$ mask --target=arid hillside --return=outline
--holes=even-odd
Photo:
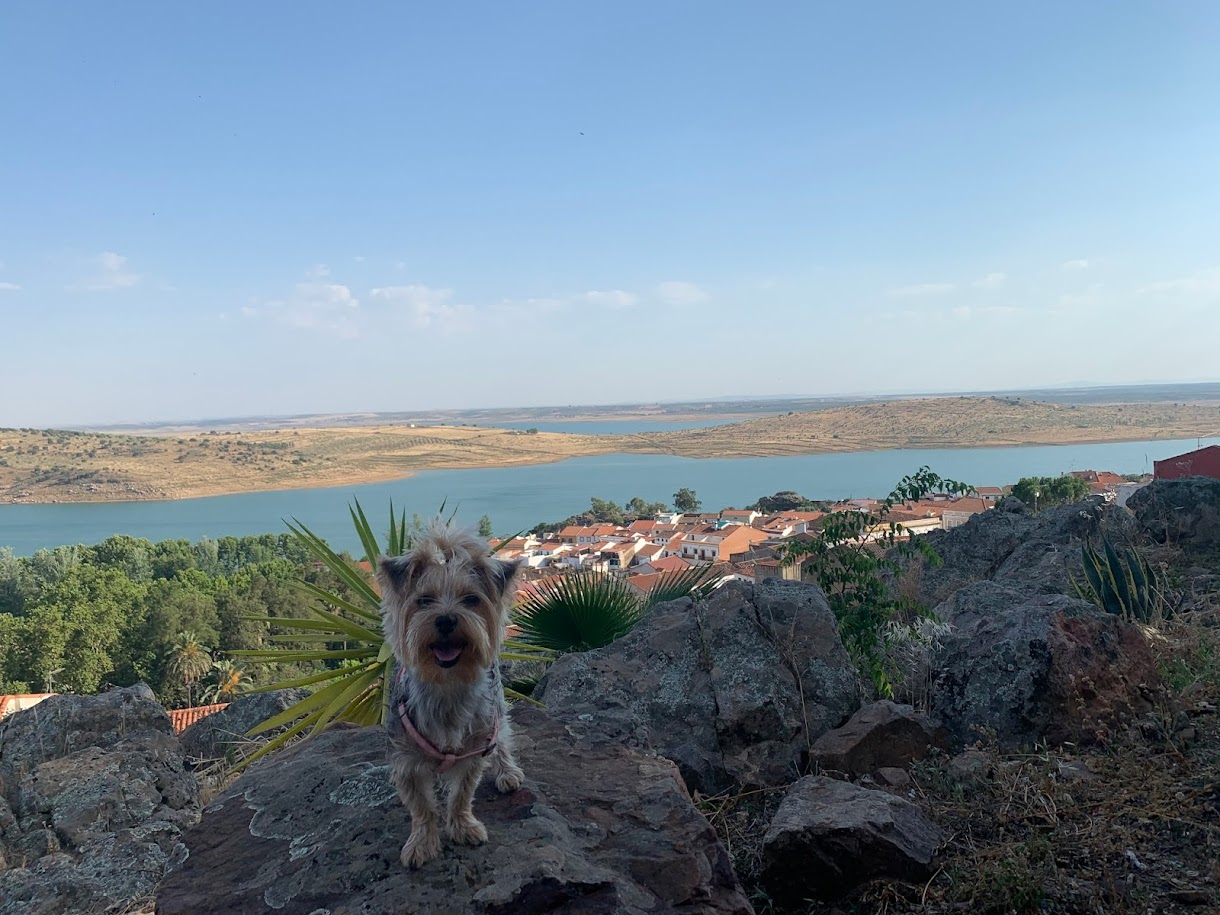
[[[0,430],[0,502],[101,501],[167,499],[242,492],[353,484],[400,478],[424,469],[452,469],[544,463],[572,457],[616,452],[660,453],[699,458],[784,455],[905,448],[1001,446],[1220,436],[1220,408],[1213,405],[1134,404],[1089,406],[1052,404],[996,397],[965,397],[894,401],[787,414],[702,429],[622,435],[578,435],[458,426],[288,429],[167,435],[140,435],[20,429]]]
[[[1208,405],[1138,404],[1090,406],[1055,404],[997,397],[963,397],[891,401],[768,417],[730,425],[640,436],[661,450],[685,456],[753,456],[914,448],[1036,445],[1220,436],[1220,408]]]

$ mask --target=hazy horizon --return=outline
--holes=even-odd
[[[1220,338],[1220,259],[1215,243],[1220,186],[1213,178],[1220,88],[1220,5],[1190,1],[1170,6],[1108,3],[835,7],[784,1],[762,10],[716,1],[655,4],[416,7],[378,1],[348,9],[316,0],[176,7],[141,0],[116,8],[76,0],[54,5],[15,0],[0,15],[0,79],[22,90],[1,95],[0,376],[0,426],[99,426],[217,417],[510,408],[780,397],[840,397],[1197,383]]]

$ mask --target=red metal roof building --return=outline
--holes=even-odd
[[[1193,476],[1204,476],[1220,479],[1220,445],[1211,445],[1193,451],[1154,462],[1154,479],[1159,480],[1180,479]]]

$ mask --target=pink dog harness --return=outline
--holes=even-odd
[[[399,719],[406,733],[412,738],[423,753],[437,765],[438,774],[443,774],[453,767],[459,761],[478,756],[485,756],[491,753],[497,746],[500,727],[500,717],[498,711],[494,720],[492,734],[488,746],[461,754],[443,753],[420,732],[411,721],[404,698],[397,703],[397,710]],[[405,694],[405,679],[401,668],[398,675],[399,682]]]

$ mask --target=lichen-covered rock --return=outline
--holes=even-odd
[[[947,749],[948,743],[944,730],[934,725],[927,717],[910,706],[883,700],[863,706],[845,724],[822,735],[814,744],[811,751],[812,756],[822,769],[841,772],[852,775],[864,775],[886,767],[902,768],[914,761],[925,758],[933,748]]]
[[[937,655],[938,675],[932,690],[932,712],[943,722],[956,746],[968,744],[979,736],[978,728],[993,731],[1003,747],[1016,747],[1035,741],[1089,740],[1130,715],[1145,712],[1160,681],[1147,639],[1141,630],[1083,600],[1056,594],[1034,594],[991,581],[964,587],[936,610],[952,627]]]
[[[697,913],[743,915],[751,912],[716,834],[693,806],[673,763],[627,747],[584,722],[556,720],[543,710],[518,706],[512,712],[526,786],[504,797],[486,782],[476,796],[474,811],[488,828],[489,842],[477,848],[446,846],[440,859],[412,872],[399,863],[399,850],[409,834],[409,816],[388,780],[384,731],[342,725],[258,763],[206,809],[202,821],[186,838],[191,853],[181,868],[167,877],[157,893],[157,915],[262,915],[267,912],[384,915],[403,913],[525,915],[548,913]]]
[[[199,794],[196,780],[187,770],[167,715],[144,686],[89,696],[54,696],[5,720],[0,726],[0,847],[7,869],[0,871],[0,915],[82,915],[125,910],[149,895],[169,867],[186,854],[180,837],[199,817]]]
[[[191,762],[199,763],[225,758],[244,740],[249,730],[310,695],[306,689],[287,689],[238,697],[225,708],[205,717],[185,729],[179,737],[183,752]]]
[[[785,796],[764,837],[762,882],[772,899],[791,906],[810,898],[835,899],[870,879],[888,878],[911,881],[927,880],[936,850],[945,840],[945,833],[911,803],[892,794],[820,776],[808,776],[795,783]]]
[[[1073,593],[1068,570],[1080,568],[1080,543],[1086,538],[1100,533],[1123,541],[1135,533],[1134,517],[1124,510],[1107,506],[1095,500],[1057,506],[1035,513],[1018,500],[1009,497],[993,509],[972,516],[967,523],[949,530],[928,533],[925,542],[935,550],[943,562],[938,566],[923,565],[919,581],[919,599],[926,607],[935,607],[965,585],[984,580],[996,580],[1032,593]]]
[[[690,786],[705,793],[721,790],[731,785],[776,785],[792,780],[802,767],[809,742],[844,720],[859,706],[862,691],[858,675],[840,640],[833,615],[817,586],[771,579],[754,586],[731,582],[702,603],[683,600],[653,607],[629,634],[603,649],[565,656],[554,664],[534,694],[556,712],[585,717],[636,746],[650,746],[677,763]]]
[[[1155,481],[1132,494],[1127,504],[1143,529],[1159,542],[1205,550],[1220,549],[1220,480],[1206,477],[1190,477],[1185,479]]]

